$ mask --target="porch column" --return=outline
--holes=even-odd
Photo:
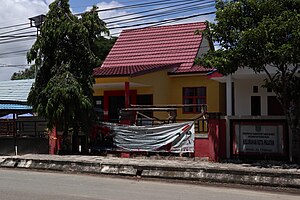
[[[231,154],[230,149],[231,149],[230,144],[231,144],[230,123],[230,116],[232,116],[232,81],[232,74],[230,74],[226,76],[226,109],[227,113],[226,120],[226,158],[229,159]]]
[[[130,104],[130,93],[129,86],[129,82],[125,82],[125,108],[129,108]]]
[[[227,116],[232,116],[232,76],[230,73],[227,77],[226,75],[226,104]]]

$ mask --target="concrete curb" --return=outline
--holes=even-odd
[[[104,161],[93,162],[85,161],[57,160],[42,159],[22,158],[10,158],[12,157],[0,160],[0,167],[5,168],[16,168],[25,169],[46,170],[78,173],[101,174],[111,175],[132,176],[130,177],[138,176],[150,178],[172,179],[192,181],[200,181],[220,183],[234,183],[250,185],[256,185],[280,187],[300,188],[300,173],[286,172],[281,171],[275,172],[269,172],[261,170],[247,170],[219,168],[207,166],[192,167],[160,165],[161,166],[153,165],[149,165],[134,163],[129,164]]]

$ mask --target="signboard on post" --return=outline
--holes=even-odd
[[[234,146],[234,153],[237,154],[256,154],[256,153],[260,154],[264,153],[271,154],[284,154],[284,124],[282,123],[275,123],[277,124],[268,123],[256,122],[258,123],[251,122],[247,123],[247,122],[241,123],[234,123],[234,135],[235,139]]]

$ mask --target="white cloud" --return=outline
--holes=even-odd
[[[110,29],[110,33],[114,35],[114,36],[118,36],[122,29],[117,27],[125,26],[129,26],[135,24],[141,24],[155,21],[155,19],[141,19],[138,21],[128,22],[124,24],[121,23],[123,22],[110,24],[110,22],[119,20],[130,19],[134,19],[132,18],[143,16],[140,14],[132,14],[132,12],[128,12],[123,10],[113,10],[111,11],[107,11],[99,12],[100,19],[104,19],[104,20],[107,24],[108,28]],[[170,22],[165,24],[165,25],[178,24],[196,22],[203,22],[207,20],[208,21],[213,22],[215,17],[215,15],[204,15],[202,16],[201,16],[189,19],[183,20],[178,21],[170,23]],[[96,5],[101,9],[101,10],[111,8],[120,7],[124,6],[124,5],[116,1],[115,1],[108,2],[101,2]],[[177,18],[173,16],[163,19],[162,18],[158,18],[156,19],[157,21],[170,19],[171,18]],[[109,18],[117,16],[121,16],[119,15],[125,16],[119,18],[113,19],[109,19]],[[137,27],[131,27],[134,28],[139,28],[143,27],[152,26],[151,25],[146,25],[148,24]],[[209,12],[212,10],[206,9],[205,12]],[[89,7],[85,10],[88,10],[92,7]],[[162,12],[162,9],[161,11],[158,12]],[[134,11],[137,12],[139,11]],[[196,14],[198,13],[193,13]]]
[[[125,25],[129,25],[134,23],[129,23],[123,24],[121,23],[123,22],[110,24],[110,22],[122,20],[131,19],[142,15],[134,14],[130,13],[124,10],[111,10],[109,11],[100,11],[99,13],[99,17],[104,20],[107,24],[107,26],[110,30],[110,34],[114,36],[119,36],[119,33],[123,30],[117,27],[119,27]],[[95,5],[99,8],[98,9],[102,10],[119,7],[126,6],[116,1],[112,1],[110,2],[100,2],[97,4]],[[111,19],[112,17],[116,17],[117,16],[123,16],[121,17]],[[89,10],[92,8],[90,7],[89,7],[85,10]]]
[[[0,36],[32,31],[32,33],[25,33],[28,34],[35,34],[36,30],[35,28],[32,28],[16,32],[16,30],[29,27],[29,18],[35,16],[46,13],[48,9],[48,5],[55,0],[0,0]],[[8,42],[9,40],[5,40],[4,38],[0,38],[0,65],[6,64],[7,65],[23,64],[27,64],[26,59],[26,51],[22,50],[29,50],[33,43],[35,39],[26,41],[12,42]],[[0,67],[0,80],[8,80],[14,71],[20,71],[20,68],[6,67]],[[28,25],[19,26],[12,28],[3,29],[3,27],[20,24],[25,24],[23,23],[28,23]],[[13,54],[6,54],[4,53],[15,52],[19,50],[19,53]],[[9,31],[10,33],[5,33]],[[15,31],[11,32],[10,31]]]

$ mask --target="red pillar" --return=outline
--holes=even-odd
[[[220,161],[221,159],[225,159],[226,157],[226,121],[225,119],[215,118],[211,118],[213,119],[208,119],[208,125],[209,131],[208,135],[209,145],[209,160],[216,162]]]
[[[129,86],[129,82],[125,82],[125,108],[129,108],[130,104],[130,93]]]
[[[53,154],[52,155],[57,153],[58,147],[57,149],[58,145],[57,142],[58,142],[57,138],[57,134],[55,126],[52,130],[49,130],[49,154]]]
[[[219,160],[219,119],[209,119],[208,122],[208,126],[209,130],[208,134],[209,146],[209,160],[211,161],[218,162]]]

